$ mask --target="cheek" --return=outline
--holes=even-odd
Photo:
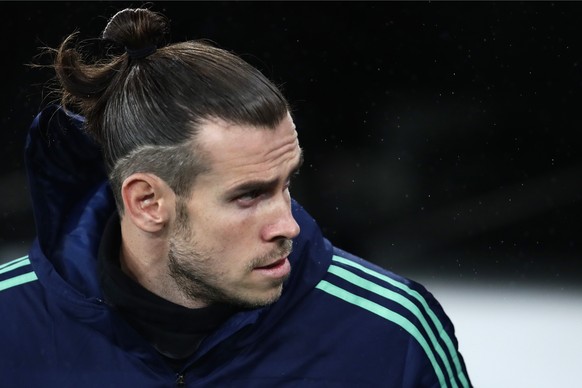
[[[244,241],[252,239],[258,232],[258,224],[256,218],[253,214],[242,214],[238,213],[232,214],[232,212],[226,215],[217,216],[209,219],[201,225],[197,225],[200,232],[199,236],[203,238],[208,242],[212,241],[213,245],[217,244],[227,250],[229,245],[235,245]]]
[[[230,223],[227,229],[228,230],[227,234],[223,236],[223,240],[228,246],[225,245],[225,249],[236,252],[235,254],[244,257],[256,256],[262,254],[264,249],[261,242],[261,225],[259,221],[259,218],[254,215],[252,216],[247,216]]]

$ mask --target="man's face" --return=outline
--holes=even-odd
[[[245,307],[257,307],[269,304],[278,299],[281,294],[283,283],[290,273],[290,265],[287,257],[291,250],[291,239],[298,235],[299,227],[291,215],[289,181],[301,163],[301,151],[292,119],[288,115],[274,130],[247,126],[231,125],[219,120],[209,121],[201,127],[197,140],[210,168],[196,178],[189,200],[178,202],[176,227],[170,241],[169,254],[169,271],[181,292],[191,300],[206,305],[214,303],[230,303]]]

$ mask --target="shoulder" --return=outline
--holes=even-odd
[[[26,339],[35,335],[44,309],[41,294],[43,290],[27,255],[26,256],[0,265],[0,316],[2,316],[0,335],[0,340],[3,345],[0,351],[0,357],[23,348],[22,340],[29,343]]]
[[[411,313],[415,318],[422,318],[418,314],[431,316],[444,314],[440,305],[431,293],[421,284],[383,268],[370,262],[339,249],[335,248],[331,262],[326,275],[316,287],[351,304],[356,304],[374,314],[386,315],[380,313],[385,307],[396,313],[407,316]]]
[[[38,280],[36,274],[33,269],[28,256],[23,256],[25,257],[18,258],[0,265],[0,298],[4,299],[4,297],[12,292],[21,290],[24,286],[37,281]]]
[[[416,363],[414,374],[418,374],[417,368],[430,371],[427,375],[434,376],[442,385],[445,381],[458,383],[462,387],[469,386],[463,361],[458,351],[458,344],[455,337],[453,324],[435,297],[422,285],[339,249],[335,248],[331,264],[326,274],[316,287],[327,295],[327,303],[335,306],[335,315],[344,317],[348,315],[358,316],[352,322],[357,324],[359,335],[371,338],[379,342],[379,346],[390,344],[400,344],[400,351],[407,354],[409,367]],[[402,347],[406,342],[407,348]]]

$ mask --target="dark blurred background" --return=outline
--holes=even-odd
[[[172,40],[206,38],[243,56],[281,86],[292,104],[307,162],[293,186],[293,194],[318,221],[327,236],[338,246],[405,275],[457,279],[473,282],[495,279],[504,282],[549,282],[571,288],[582,280],[580,220],[582,213],[582,114],[582,2],[156,2],[148,5],[171,18]],[[53,75],[47,70],[27,68],[41,46],[56,47],[65,36],[78,29],[84,38],[98,37],[110,15],[127,6],[139,6],[145,3],[111,2],[1,2],[2,69],[0,203],[0,260],[25,254],[35,233],[21,156],[27,128],[39,108],[53,99],[42,86]]]

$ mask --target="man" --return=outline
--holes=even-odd
[[[289,195],[290,180],[302,163],[302,153],[288,105],[280,91],[261,73],[234,55],[197,41],[163,45],[166,22],[163,16],[144,9],[126,9],[111,17],[102,37],[124,51],[87,64],[69,36],[58,50],[54,66],[62,86],[63,106],[48,106],[33,122],[27,144],[26,157],[38,235],[29,255],[0,267],[0,294],[3,385],[23,387],[115,386],[124,387],[182,386],[293,387],[468,387],[470,383],[451,323],[437,301],[423,287],[332,246],[321,234],[313,219]]]

